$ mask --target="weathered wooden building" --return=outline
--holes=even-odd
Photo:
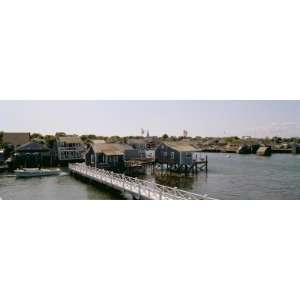
[[[50,149],[43,144],[35,142],[29,142],[17,148],[12,162],[15,167],[21,167],[19,166],[28,167],[32,167],[51,166],[53,162],[53,154]]]
[[[113,170],[123,170],[125,167],[125,151],[134,149],[130,145],[115,143],[95,143],[91,144],[85,155],[85,160],[87,165],[99,168],[103,168]]]
[[[58,161],[62,163],[73,162],[77,162],[84,161],[84,154],[86,150],[86,148],[83,142],[78,135],[66,135],[62,136],[60,135],[56,135],[56,140],[55,145],[57,157]]]
[[[6,145],[12,145],[14,149],[14,150],[18,147],[29,142],[30,140],[30,133],[28,132],[4,132],[3,135],[3,144]]]
[[[161,165],[166,165],[168,169],[179,172],[183,172],[188,173],[193,170],[198,171],[198,165],[201,165],[201,168],[204,167],[207,169],[207,160],[205,161],[201,156],[199,151],[195,147],[188,143],[178,142],[163,142],[156,148],[155,153],[155,162]]]

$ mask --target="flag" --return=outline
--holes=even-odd
[[[184,129],[183,132],[183,136],[186,137],[188,136],[188,131]]]

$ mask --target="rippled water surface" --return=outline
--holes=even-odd
[[[203,172],[196,175],[187,177],[183,176],[161,174],[158,170],[154,176],[150,171],[144,178],[148,180],[154,180],[158,183],[183,189],[197,193],[206,194],[219,199],[300,199],[300,155],[295,156],[287,154],[279,154],[268,157],[260,157],[253,155],[242,155],[232,154],[228,158],[226,154],[212,153],[208,153],[208,171],[207,175]],[[2,174],[0,177],[0,197],[3,199],[119,199],[125,197],[119,193],[81,181],[70,176],[62,176],[22,179],[18,179]]]

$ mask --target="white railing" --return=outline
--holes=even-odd
[[[203,200],[205,199],[210,200],[214,199],[205,195],[201,195],[170,187],[161,185],[156,183],[127,176],[123,174],[114,173],[114,172],[102,169],[98,169],[93,167],[88,166],[84,163],[75,163],[73,164],[69,164],[69,168],[71,172],[76,173],[93,180],[107,185],[119,190],[128,192],[135,195],[137,198],[150,199],[173,200],[179,199],[182,200]]]

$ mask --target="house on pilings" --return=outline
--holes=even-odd
[[[55,159],[54,154],[55,156],[54,152],[45,145],[42,143],[40,143],[33,141],[20,146],[16,149],[16,153],[14,156],[14,163],[16,167],[20,167],[20,166],[32,168],[47,166],[53,166],[53,163]]]
[[[129,145],[117,143],[92,143],[86,153],[85,158],[86,164],[90,166],[99,168],[112,170],[117,171],[123,171],[125,168],[125,154],[127,150],[132,150],[133,148]]]
[[[159,164],[163,170],[165,166],[167,170],[174,171],[179,173],[183,173],[183,172],[187,174],[191,172],[197,172],[200,170],[205,169],[207,172],[207,158],[204,159],[198,149],[197,149],[189,143],[185,142],[163,142],[155,149],[155,162]]]

